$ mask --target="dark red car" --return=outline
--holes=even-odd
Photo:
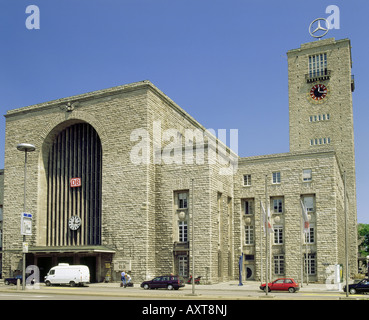
[[[291,293],[293,293],[299,290],[300,289],[298,283],[295,282],[294,279],[290,278],[280,278],[268,284],[268,292],[273,291],[287,291]],[[260,289],[265,291],[266,284],[265,283],[261,285],[260,284]]]

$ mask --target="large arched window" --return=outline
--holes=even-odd
[[[101,183],[102,151],[100,139],[94,128],[86,123],[77,123],[66,128],[57,135],[49,149],[47,167],[47,190],[46,245],[52,246],[101,245]]]

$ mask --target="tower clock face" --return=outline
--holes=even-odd
[[[69,223],[68,224],[70,229],[72,230],[76,230],[80,227],[81,223],[81,221],[80,217],[76,216],[72,216],[69,220]]]
[[[318,101],[320,101],[324,99],[327,95],[328,91],[327,87],[323,84],[317,84],[313,86],[310,91],[310,96],[313,100]]]

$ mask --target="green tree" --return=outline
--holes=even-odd
[[[369,255],[369,224],[363,224],[359,223],[358,226],[358,240],[359,252],[361,256],[365,257]]]

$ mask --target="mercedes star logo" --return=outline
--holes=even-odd
[[[324,36],[328,33],[329,29],[329,23],[326,19],[322,18],[318,18],[311,22],[311,23],[309,27],[309,32],[312,37],[316,38],[320,38]],[[322,27],[321,21],[324,21],[325,23],[325,27]]]

